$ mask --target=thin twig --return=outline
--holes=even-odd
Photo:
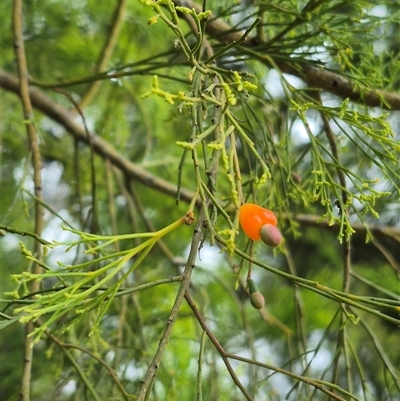
[[[20,95],[23,108],[24,117],[30,149],[32,153],[34,191],[36,198],[43,201],[43,192],[41,176],[42,164],[39,143],[34,124],[34,118],[32,106],[30,99],[28,80],[29,75],[26,61],[22,27],[22,0],[14,0],[13,7],[13,24],[14,46],[19,75],[18,88],[18,94]],[[21,386],[21,401],[30,401],[30,393],[31,375],[33,359],[33,337],[29,336],[35,328],[33,322],[29,322],[25,328],[24,361]],[[40,238],[44,226],[43,215],[44,210],[41,202],[35,202],[35,226],[34,231],[37,238]],[[43,260],[41,241],[35,241],[35,254],[36,258],[39,262]],[[32,293],[38,291],[40,285],[38,281],[32,281],[29,288]],[[40,273],[41,269],[39,263],[33,263],[33,273]]]
[[[150,219],[146,215],[145,209],[140,199],[137,195],[133,185],[131,185],[131,182],[126,182],[125,186],[128,194],[132,199],[140,216],[144,222],[147,231],[152,232],[157,231]],[[173,254],[162,239],[158,240],[156,245],[170,262],[176,266],[179,266],[175,262],[175,258]]]
[[[91,382],[68,349],[74,349],[86,354],[98,362],[106,368],[109,374],[116,384],[124,399],[128,401],[129,397],[124,388],[120,382],[115,371],[102,359],[94,353],[86,349],[76,345],[72,344],[65,343],[61,341],[55,336],[46,331],[48,338],[57,345],[76,370],[77,375],[79,375],[88,390],[95,400],[99,401],[101,400],[99,396],[95,390]]]
[[[206,335],[206,333],[203,329],[200,342],[200,346],[198,362],[197,384],[197,401],[202,401],[202,375],[204,359],[204,350]]]
[[[6,233],[7,232],[14,234],[17,234],[23,236],[28,236],[33,238],[41,244],[44,245],[51,245],[52,243],[40,237],[37,233],[21,230],[17,228],[12,227],[5,225],[0,224],[0,230],[2,230]],[[1,234],[4,235],[6,234]]]
[[[127,2],[127,0],[119,0],[119,1],[114,13],[112,25],[106,41],[104,46],[101,52],[96,68],[95,73],[99,74],[105,71],[110,60],[116,45],[118,37],[120,33],[124,19]],[[87,91],[83,96],[79,104],[79,108],[83,109],[89,105],[95,96],[99,89],[102,82],[101,80],[96,80],[98,81],[94,81]]]
[[[389,372],[398,391],[400,391],[400,374],[397,365],[397,369],[392,363],[385,351],[382,347],[381,343],[377,339],[377,337],[374,331],[367,322],[362,318],[359,323],[364,329],[370,338],[373,344],[380,359],[381,359],[384,366]]]
[[[339,364],[341,356],[343,355],[345,360],[344,367],[347,373],[348,387],[351,388],[351,381],[350,370],[347,352],[347,341],[346,343],[347,328],[345,324],[347,320],[346,304],[342,304],[342,309],[340,323],[341,330],[338,330],[338,334],[335,357],[334,358],[332,370],[332,382],[337,383],[339,379]],[[347,293],[349,290],[350,282],[351,260],[351,239],[349,235],[348,240],[343,242],[343,269],[342,292]],[[341,166],[339,153],[337,147],[335,136],[330,126],[327,115],[323,112],[321,113],[325,134],[329,144],[333,159]],[[348,198],[348,194],[346,188],[346,177],[344,172],[340,167],[336,167],[336,171],[342,191],[341,192],[341,198],[339,201],[340,211],[341,215],[348,214],[347,204]],[[313,94],[317,101],[322,107],[322,102],[320,93],[316,91]],[[350,229],[346,226],[346,230]]]
[[[95,162],[94,157],[95,155],[92,138],[87,125],[85,116],[80,106],[73,98],[69,93],[62,89],[56,89],[57,92],[61,93],[68,98],[68,99],[74,106],[76,110],[81,117],[90,151],[91,180],[91,193],[92,197],[91,202],[92,202],[91,213],[91,233],[97,233],[98,229],[98,207],[97,196],[96,173]],[[78,183],[79,181],[79,175],[78,177]]]
[[[372,243],[381,253],[384,256],[391,266],[399,279],[400,279],[400,265],[397,261],[396,259],[391,253],[381,242],[376,239],[372,239]]]
[[[265,368],[283,374],[310,385],[330,396],[333,399],[340,401],[346,401],[345,399],[336,395],[331,391],[326,388],[327,387],[334,389],[339,390],[345,395],[357,401],[361,401],[357,397],[341,388],[338,385],[318,379],[302,376],[287,370],[278,367],[271,364],[259,362],[255,360],[243,357],[230,353],[226,353],[226,357],[233,359]]]
[[[299,286],[297,286],[295,282],[292,282],[294,295],[295,317],[295,322],[296,332],[298,339],[298,355],[306,355],[307,347],[307,337],[305,323],[304,319],[306,315],[304,310],[303,303]],[[284,253],[290,274],[296,276],[298,275],[295,262],[292,256],[289,246],[285,242],[283,245],[284,249]],[[303,368],[307,363],[306,357],[301,359],[304,365]],[[304,372],[306,372],[307,368],[306,366]]]
[[[197,256],[198,248],[202,238],[202,229],[204,221],[204,214],[201,210],[199,216],[192,240],[190,252],[186,264],[183,274],[183,279],[169,317],[163,334],[160,340],[158,348],[143,380],[142,385],[137,395],[137,401],[145,401],[148,397],[150,393],[161,362],[162,357],[166,348],[184,298],[189,287],[193,268],[195,267],[195,261]]]
[[[219,353],[232,378],[232,379],[242,392],[246,399],[250,401],[254,401],[253,398],[242,384],[238,378],[228,359],[227,354],[224,349],[209,329],[197,307],[191,298],[189,292],[186,291],[185,298],[192,311],[202,328],[207,334],[207,335]]]

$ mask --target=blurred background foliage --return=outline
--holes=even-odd
[[[252,249],[241,231],[236,239],[236,248],[281,271],[292,275],[288,278],[253,264],[252,274],[267,302],[260,312],[251,307],[245,285],[249,263],[236,254],[230,254],[217,242],[211,247],[207,239],[200,247],[189,291],[211,333],[229,354],[249,359],[245,361],[230,359],[238,378],[255,400],[326,400],[329,396],[279,370],[337,384],[349,393],[334,392],[340,400],[400,400],[399,310],[400,306],[399,203],[399,113],[349,102],[324,91],[321,95],[323,105],[314,100],[313,91],[299,79],[280,71],[281,64],[320,65],[359,86],[398,93],[400,81],[399,37],[400,11],[397,2],[318,0],[214,1],[208,1],[205,7],[237,30],[246,29],[261,15],[261,22],[252,32],[264,40],[252,49],[238,46],[229,48],[216,37],[207,36],[217,56],[215,70],[227,82],[232,83],[234,70],[258,89],[235,93],[237,104],[229,109],[257,150],[259,160],[239,135],[236,150],[239,159],[244,199],[272,209],[277,213],[285,243],[274,251],[257,242]],[[88,128],[114,147],[122,156],[176,186],[180,173],[182,188],[196,191],[196,176],[191,154],[175,144],[192,138],[193,110],[156,96],[142,97],[152,88],[153,76],[157,73],[162,90],[191,96],[194,84],[187,78],[192,67],[183,54],[173,31],[160,19],[152,26],[147,21],[156,14],[146,1],[121,2],[31,0],[23,2],[23,32],[31,84],[56,103],[71,110],[71,117],[82,123],[71,99],[79,105],[95,82],[102,82],[92,99],[82,108]],[[59,343],[44,335],[35,347],[31,400],[94,400],[83,379],[83,371],[101,400],[135,399],[167,323],[181,281],[130,291],[140,285],[182,275],[194,229],[185,225],[165,236],[121,287],[128,292],[114,298],[95,333],[89,336],[96,314],[90,311],[75,325],[64,332],[61,320],[51,327]],[[42,176],[46,209],[43,239],[72,242],[73,236],[60,228],[67,223],[80,231],[90,231],[94,208],[90,147],[74,139],[62,126],[36,109],[35,120],[43,163]],[[183,303],[157,374],[150,400],[236,400],[247,399],[229,374],[217,349],[205,335],[188,304]],[[97,154],[94,159],[99,234],[109,235],[160,230],[187,212],[188,204],[128,177],[107,159]],[[28,232],[34,231],[34,206],[31,158],[19,97],[1,88],[1,225]],[[20,253],[20,240],[31,250],[35,240],[9,231],[0,241],[2,318],[1,327],[0,400],[17,400],[21,384],[23,360],[23,324],[9,321],[19,303],[11,275],[31,270],[32,264]],[[346,173],[349,193],[357,197],[349,208],[350,222],[362,227],[353,236],[349,291],[368,311],[339,303],[323,291],[317,292],[293,279],[293,275],[341,291],[343,280],[343,241],[339,241],[337,224],[329,229],[297,219],[297,215],[340,221],[340,212],[334,201],[341,196],[340,187],[332,184],[319,191],[315,171],[320,168],[325,178],[338,183],[336,165]],[[12,12],[10,1],[0,3],[1,68],[16,76],[17,66],[13,50]],[[220,163],[214,197],[234,222],[235,204],[226,171]],[[83,260],[81,247],[66,253],[64,248],[50,249],[44,263],[56,270],[58,261],[70,265]],[[123,10],[122,22],[106,68],[99,69],[99,61],[116,20],[116,10]],[[329,117],[341,161],[333,161],[322,116]],[[207,141],[197,148],[202,179],[207,183],[206,162],[213,156]],[[363,224],[389,228],[391,233],[368,241]],[[204,102],[203,130],[210,126],[215,105]],[[137,238],[111,245],[110,253],[139,245]],[[187,42],[193,46],[197,40],[183,20],[180,24]],[[214,234],[228,227],[227,220],[219,212]],[[258,186],[263,170],[260,159],[268,166],[271,178]],[[202,78],[202,90],[214,82],[211,74]],[[30,293],[24,283],[17,291],[20,298]],[[44,282],[42,290],[55,284],[51,280]],[[373,197],[362,201],[361,193]]]

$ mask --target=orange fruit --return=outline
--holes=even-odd
[[[269,210],[252,203],[245,203],[240,207],[239,212],[239,221],[242,228],[245,233],[250,239],[255,240],[261,240],[260,231],[261,227],[266,224],[277,225],[277,219],[274,213]]]

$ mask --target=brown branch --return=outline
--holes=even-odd
[[[91,133],[95,152],[104,158],[108,158],[114,166],[118,168],[129,178],[135,179],[145,185],[171,196],[176,196],[177,190],[176,186],[155,176],[136,164],[123,157],[120,153],[107,142],[93,133]],[[43,92],[36,88],[30,86],[29,91],[29,95],[33,106],[60,124],[78,140],[83,142],[88,143],[88,139],[84,127],[75,121],[75,116],[65,108],[59,105],[45,95]],[[293,218],[303,226],[310,226],[317,227],[336,232],[339,226],[337,223],[331,226],[326,222],[318,222],[320,217],[311,215],[301,214],[294,216],[282,216],[286,219]],[[388,238],[400,243],[400,230],[386,226],[376,226],[372,225],[367,228],[376,239]],[[4,70],[0,70],[0,86],[20,96],[18,79]],[[355,236],[366,235],[367,230],[365,226],[361,224],[352,224],[352,228],[356,231]],[[194,193],[186,189],[181,189],[181,200],[189,202],[193,199]]]
[[[15,78],[15,88],[21,99],[25,123],[30,150],[32,154],[33,173],[34,189],[35,197],[39,200],[35,202],[35,220],[34,235],[40,238],[44,225],[43,216],[44,210],[42,205],[43,197],[42,181],[41,177],[42,163],[38,139],[35,128],[33,111],[30,97],[28,79],[28,71],[25,52],[22,29],[22,0],[14,0],[13,7],[13,24],[14,46],[15,53],[18,70],[18,79]],[[34,329],[34,322],[28,322],[25,327],[25,336],[24,349],[23,368],[20,393],[22,401],[30,401],[31,376],[33,359],[33,337],[30,336]],[[39,274],[41,271],[40,263],[43,258],[42,247],[40,241],[35,241],[35,256],[38,262],[33,264],[33,273]],[[37,292],[40,285],[38,281],[31,281],[29,288],[30,292]]]
[[[260,362],[256,360],[246,358],[227,352],[221,345],[207,325],[196,305],[191,298],[189,292],[186,292],[185,298],[193,313],[203,330],[204,330],[226,365],[230,374],[236,385],[240,388],[247,400],[254,400],[243,386],[237,377],[228,359],[232,359],[240,361],[250,365],[258,366],[262,368],[271,370],[312,386],[330,396],[334,399],[340,401],[345,401],[344,398],[337,396],[326,387],[330,387],[333,389],[340,390],[349,396],[350,394],[344,391],[338,386],[332,383],[304,376],[302,376],[292,372],[264,362]]]
[[[192,239],[190,251],[183,274],[183,279],[169,317],[163,334],[160,340],[158,348],[142,382],[142,385],[137,395],[136,401],[144,401],[148,399],[164,353],[171,335],[174,324],[175,323],[182,305],[182,303],[189,287],[193,268],[194,268],[199,246],[203,235],[202,233],[202,229],[204,221],[204,212],[201,210]]]
[[[400,110],[400,94],[376,89],[360,85],[356,89],[349,80],[339,74],[306,64],[295,64],[291,65],[286,63],[278,62],[276,63],[282,72],[296,76],[304,81],[308,87],[321,89],[331,93],[343,99],[349,99],[355,102],[360,103],[369,107],[379,107],[390,110]]]
[[[257,366],[277,372],[288,376],[294,379],[305,383],[312,386],[328,395],[333,399],[339,401],[345,401],[350,399],[348,398],[345,399],[336,395],[331,391],[327,387],[342,391],[346,395],[354,399],[355,400],[359,400],[356,397],[340,388],[338,385],[318,379],[314,379],[300,375],[267,363],[262,363],[255,360],[250,359],[233,354],[227,353],[226,354],[227,357],[233,359]]]
[[[326,221],[319,221],[321,217],[317,216],[304,214],[299,214],[294,216],[284,215],[283,218],[288,219],[293,219],[299,223],[304,227],[317,227],[321,228],[337,233],[337,231],[340,227],[340,223],[335,223],[331,225]],[[386,238],[395,241],[400,244],[400,230],[396,228],[388,226],[378,226],[372,225],[368,226],[368,230],[375,238],[380,239]],[[350,226],[356,231],[352,236],[366,236],[367,228],[362,224],[355,223]]]
[[[227,353],[216,338],[212,333],[206,324],[202,316],[197,307],[191,298],[190,293],[186,291],[185,298],[193,313],[202,328],[205,332],[220,355],[226,367],[234,382],[242,392],[248,401],[253,401],[253,397],[247,391],[238,378],[233,368],[230,363],[228,358]]]
[[[75,368],[77,375],[81,377],[82,381],[89,384],[92,389],[90,382],[86,377],[85,374],[76,361],[76,358],[67,350],[70,349],[77,350],[84,354],[86,354],[96,361],[106,369],[108,373],[111,378],[115,383],[118,389],[122,396],[125,400],[129,400],[130,396],[126,391],[118,378],[116,371],[105,361],[93,352],[85,348],[73,344],[65,343],[61,341],[48,330],[46,330],[46,334],[50,340],[54,342],[58,346],[65,356],[71,363],[74,368]],[[98,398],[97,394],[91,394],[94,396],[96,395]]]
[[[33,232],[24,231],[17,228],[11,227],[6,225],[0,224],[0,229],[2,237],[3,236],[5,236],[7,232],[14,234],[18,234],[22,236],[28,236],[33,238],[40,243],[44,245],[51,245],[52,243],[40,237],[37,233]]]
[[[337,73],[326,70],[320,67],[294,61],[290,63],[274,60],[274,66],[270,65],[270,61],[274,57],[264,57],[261,50],[257,50],[258,46],[268,46],[268,41],[261,43],[254,38],[248,38],[237,46],[244,51],[248,50],[252,56],[257,58],[266,65],[270,67],[278,67],[281,72],[293,75],[303,80],[309,88],[321,89],[338,96],[343,99],[349,99],[355,102],[361,103],[370,107],[380,107],[384,109],[395,110],[400,110],[400,94],[371,88],[360,84],[357,88],[348,79]],[[243,36],[243,31],[238,31],[213,14],[209,16],[206,28],[206,34],[210,37],[224,44],[230,44],[234,42],[238,42]],[[202,7],[191,0],[174,0],[175,6],[183,6],[194,9],[198,12],[202,11]]]
[[[100,401],[100,399],[92,384],[85,373],[80,367],[76,359],[69,351],[67,345],[61,342],[58,338],[53,335],[47,330],[46,333],[49,336],[50,340],[54,342],[60,349],[66,358],[67,358],[84,384],[88,393],[92,396],[95,401]],[[83,348],[76,346],[71,347],[83,351]],[[100,358],[96,357],[98,363]],[[110,368],[109,372],[111,375],[112,371]],[[40,322],[35,322],[40,325]],[[91,356],[94,356],[93,352]],[[119,383],[117,380],[117,386]]]
[[[91,131],[90,135],[95,153],[106,159],[108,158],[112,164],[120,169],[125,175],[161,192],[175,197],[177,189],[175,185],[156,176],[124,157],[113,147],[106,141]],[[67,109],[56,103],[37,88],[29,87],[29,95],[33,106],[61,125],[79,141],[89,144],[89,139],[83,126],[75,121],[75,116]],[[17,94],[20,95],[19,90],[18,79],[3,70],[0,70],[0,86]],[[182,200],[189,202],[193,199],[194,193],[183,188],[180,195]]]

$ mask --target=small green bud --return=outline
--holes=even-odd
[[[247,281],[249,293],[250,293],[250,302],[252,306],[256,309],[260,309],[264,306],[265,302],[265,300],[263,296],[260,292],[256,284],[253,279],[248,279]]]
[[[251,278],[247,280],[247,284],[249,292],[250,295],[254,293],[255,292],[259,292],[258,286],[256,284],[253,279],[252,280]]]
[[[276,226],[269,224],[264,224],[261,228],[259,233],[260,233],[261,240],[268,246],[272,247],[276,247],[280,244],[282,240],[282,236],[279,230]]]

